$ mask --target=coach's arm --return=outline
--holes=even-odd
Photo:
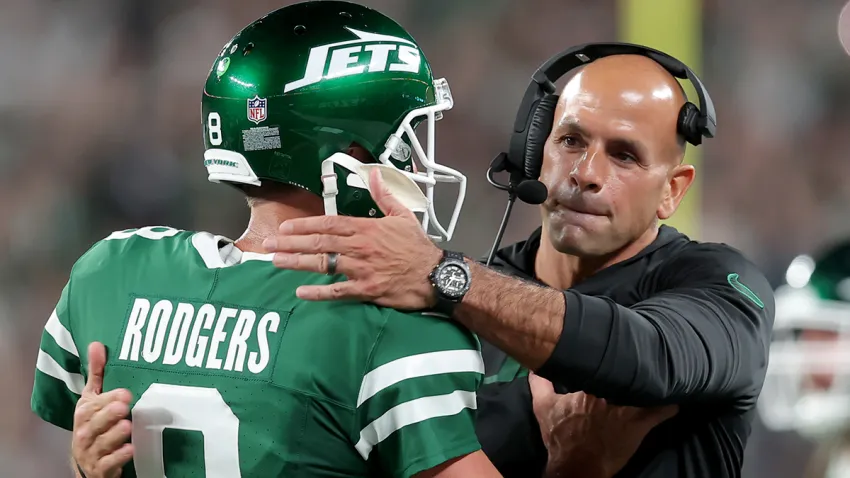
[[[471,289],[456,310],[456,319],[540,375],[570,390],[579,390],[623,404],[645,406],[733,397],[755,400],[765,372],[769,339],[774,313],[772,288],[757,268],[732,249],[706,244],[671,259],[660,274],[665,283],[662,292],[629,308],[621,306],[606,298],[588,296],[569,290],[563,292],[523,282],[471,263],[473,277]]]
[[[754,400],[763,378],[774,311],[772,289],[757,268],[732,249],[706,243],[667,260],[659,274],[663,292],[628,309],[606,299],[542,287],[505,276],[471,261],[471,288],[455,310],[454,318],[540,375],[573,391],[580,390],[627,405],[657,405],[732,396]],[[326,273],[329,253],[339,254],[335,272],[346,275],[349,280],[328,285],[298,287],[297,296],[307,300],[340,300],[355,299],[404,310],[419,310],[434,306],[433,289],[427,277],[443,253],[424,234],[416,217],[391,195],[375,169],[370,176],[370,191],[386,217],[377,219],[331,216],[302,218],[283,222],[278,235],[263,242],[278,267]],[[736,286],[744,283],[752,292],[748,295]]]

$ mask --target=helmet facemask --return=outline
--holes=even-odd
[[[808,288],[793,288],[785,286],[776,293],[777,312],[767,372],[758,407],[760,415],[765,425],[776,431],[794,430],[812,439],[829,436],[850,426],[850,304],[841,301],[823,300]]]
[[[453,108],[453,101],[447,80],[437,79],[434,83],[436,101],[434,105],[414,109],[405,116],[397,129],[385,142],[383,151],[378,157],[379,164],[365,164],[343,153],[337,153],[325,160],[322,165],[323,195],[325,199],[325,212],[332,216],[341,210],[335,199],[342,184],[334,169],[334,164],[350,172],[344,180],[346,186],[369,190],[369,169],[381,168],[385,184],[393,195],[412,211],[421,217],[423,228],[435,242],[447,241],[452,238],[465,197],[466,189],[466,177],[456,170],[437,163],[435,157],[435,125],[442,117],[444,112]],[[434,191],[438,183],[457,183],[458,190],[451,218],[446,226],[438,219],[434,206]],[[415,125],[425,121],[428,128],[424,148],[415,131]],[[413,162],[414,154],[420,166]],[[408,138],[410,145],[403,139]]]

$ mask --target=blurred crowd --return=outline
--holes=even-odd
[[[219,50],[235,32],[263,14],[291,2],[282,0],[75,0],[0,0],[0,169],[0,312],[0,477],[66,477],[68,435],[41,422],[29,412],[29,394],[40,333],[67,278],[70,266],[92,243],[115,230],[145,225],[166,225],[238,237],[246,223],[248,209],[235,190],[208,183],[202,163],[200,104],[202,82]],[[725,242],[745,251],[777,285],[791,257],[850,233],[850,160],[850,59],[841,48],[836,31],[841,0],[706,0],[704,8],[704,59],[698,70],[713,96],[718,112],[718,136],[703,147],[701,168],[703,225],[700,239]],[[476,256],[486,252],[501,218],[505,196],[487,184],[484,173],[491,158],[506,147],[516,108],[532,71],[549,56],[573,44],[618,39],[614,0],[364,0],[404,24],[421,45],[437,76],[448,77],[456,105],[437,126],[437,158],[470,176],[466,206],[452,247]],[[798,438],[765,436],[758,427],[748,454],[747,477],[797,477],[808,449]],[[504,241],[520,240],[539,220],[531,206],[519,206]]]

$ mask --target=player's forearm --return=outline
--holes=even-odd
[[[453,314],[456,320],[529,368],[535,370],[547,361],[559,340],[563,327],[565,307],[564,295],[559,291],[539,286],[502,275],[477,263],[471,263],[472,277],[472,286]]]

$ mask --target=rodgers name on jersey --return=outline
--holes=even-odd
[[[219,306],[208,303],[198,304],[140,297],[135,299],[126,323],[118,360],[170,366],[181,364],[189,367],[238,372],[246,371],[256,375],[262,373],[271,361],[270,338],[274,341],[281,325],[281,315],[273,311],[264,312],[256,310]]]
[[[294,291],[299,285],[329,283],[342,278],[275,268],[267,256],[239,251],[229,239],[207,233],[155,227],[116,232],[94,246],[78,260],[43,333],[36,366],[31,408],[44,420],[71,430],[75,406],[84,386],[88,343],[102,341],[108,350],[103,390],[129,389],[134,460],[124,468],[124,478],[173,478],[410,477],[418,472],[480,449],[474,430],[475,393],[483,377],[483,363],[476,338],[450,321],[353,302],[313,302],[298,300]]]

